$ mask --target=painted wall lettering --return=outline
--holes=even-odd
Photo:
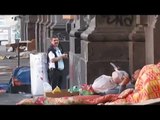
[[[104,18],[105,16],[107,24],[112,25],[128,26],[131,26],[133,23],[133,19],[134,21],[133,17],[134,19],[133,15],[104,15],[106,16],[103,15]]]

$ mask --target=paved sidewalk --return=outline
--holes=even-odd
[[[6,51],[4,46],[0,46],[0,68],[2,68],[0,71],[1,72],[3,72],[3,70],[7,71],[5,70],[7,69],[3,69],[3,67],[11,68],[15,69],[18,65],[18,59],[17,57],[12,59],[7,59],[6,57],[3,59],[4,56],[15,56],[19,54],[16,52],[8,52]],[[25,98],[30,98],[31,96],[31,94],[16,94],[2,93],[4,94],[0,94],[0,105],[17,105],[15,104]],[[5,74],[7,75],[0,74],[0,83],[9,83],[9,79],[10,80],[13,70],[11,70],[12,72],[9,73],[11,74]],[[20,66],[29,66],[30,64],[29,58],[20,58]]]
[[[12,58],[14,59],[0,59],[0,66],[6,66],[10,67],[14,69],[18,66],[18,59],[16,58]],[[5,83],[9,82],[10,78],[11,78],[11,74],[7,74],[9,75],[0,75],[0,83]],[[30,65],[29,58],[20,58],[20,66],[29,66]],[[15,52],[10,52],[0,51],[0,56],[5,56],[10,55],[13,56],[18,54]]]
[[[26,98],[30,98],[33,96],[30,94],[15,94],[5,93],[1,95],[0,96],[0,105],[17,105],[15,104]]]

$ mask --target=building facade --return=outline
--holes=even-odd
[[[160,48],[158,46],[160,43],[159,36],[160,30],[159,26],[160,22],[160,19],[158,15],[76,15],[70,19],[66,19],[61,15],[27,15],[22,17],[21,26],[22,34],[21,39],[26,40],[36,39],[36,48],[37,52],[46,52],[47,48],[50,44],[48,39],[54,34],[58,34],[65,49],[65,50],[69,52],[69,59],[67,62],[67,66],[65,76],[69,75],[69,85],[66,80],[65,88],[67,86],[80,85],[84,83],[91,84],[93,83],[94,79],[103,74],[111,75],[113,69],[109,62],[114,63],[122,69],[132,74],[136,69],[140,68],[146,64],[154,63],[158,62],[160,58],[160,54],[158,52]]]

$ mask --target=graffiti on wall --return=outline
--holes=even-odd
[[[103,15],[104,18],[105,16],[105,22],[110,25],[114,25],[127,26],[129,27],[130,25],[131,27],[134,21],[134,19],[133,15]]]

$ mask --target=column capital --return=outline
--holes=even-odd
[[[38,15],[29,15],[29,22],[32,23],[36,23],[37,19],[38,19],[37,16]]]
[[[133,40],[131,39],[134,34],[130,34],[132,33],[134,29],[139,23],[137,21],[137,16],[135,15],[97,15],[91,22],[90,20],[89,27],[81,34],[82,39],[92,41],[126,41]],[[138,27],[139,28],[137,29],[141,31],[136,33],[141,33],[137,36],[133,38],[135,39],[143,39],[144,37],[144,31]]]

